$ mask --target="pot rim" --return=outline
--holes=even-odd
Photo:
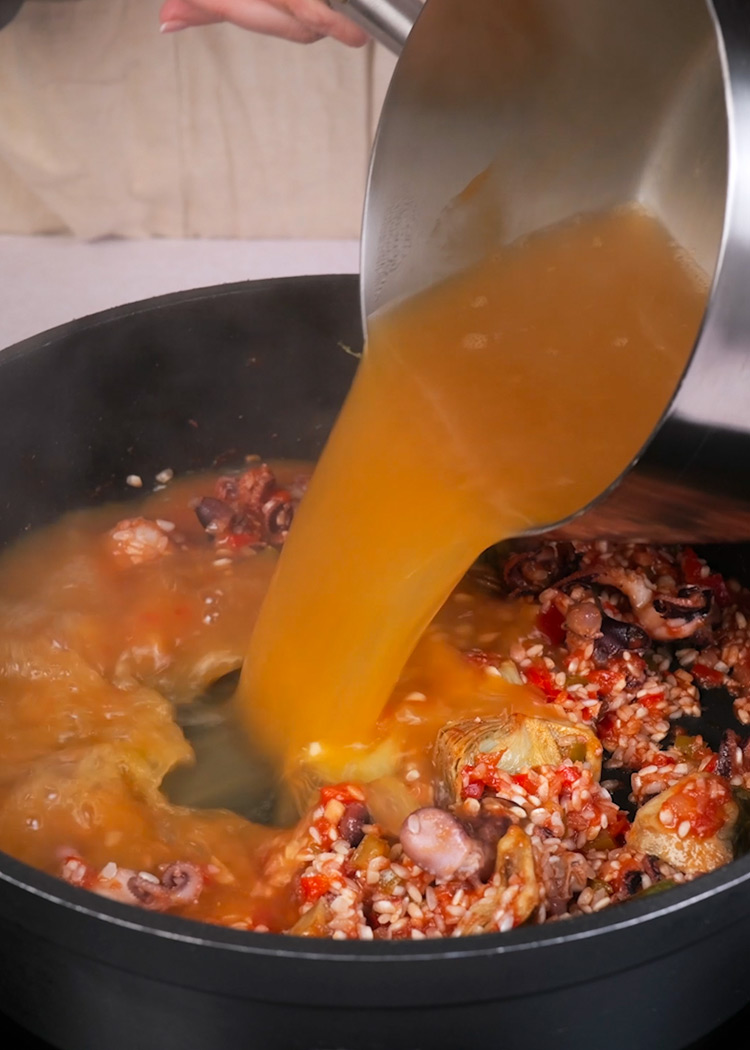
[[[421,941],[342,941],[293,937],[286,934],[257,933],[139,909],[135,906],[110,900],[87,890],[67,884],[62,879],[33,868],[0,851],[0,885],[6,884],[52,904],[115,928],[121,928],[166,941],[253,957],[346,963],[407,963],[509,956],[569,944],[590,942],[598,938],[687,914],[705,902],[750,883],[750,853],[691,882],[607,908],[601,912],[536,926],[520,926],[506,933],[483,934],[462,938],[439,938]],[[695,923],[695,941],[705,936],[705,929]],[[750,911],[750,893],[745,896]]]
[[[332,273],[328,274],[294,275],[271,277],[209,285],[177,291],[120,304],[72,319],[5,346],[0,346],[0,368],[6,362],[27,353],[42,349],[60,339],[74,335],[82,330],[90,330],[126,317],[134,317],[181,304],[245,294],[249,292],[262,294],[265,290],[283,285],[300,285],[359,282],[359,275],[354,273]]]

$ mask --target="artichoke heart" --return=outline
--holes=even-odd
[[[528,768],[546,765],[558,766],[567,758],[588,763],[596,779],[600,776],[602,748],[597,736],[586,727],[566,721],[540,718],[518,713],[507,713],[500,716],[449,723],[438,732],[434,753],[434,764],[436,772],[436,797],[439,805],[451,805],[461,799],[462,770],[486,758],[499,769],[514,774]]]
[[[683,778],[676,784],[657,795],[639,809],[627,838],[627,846],[644,853],[656,856],[680,871],[692,875],[703,874],[727,864],[734,857],[734,841],[737,830],[740,809],[726,780],[714,774],[699,771]]]

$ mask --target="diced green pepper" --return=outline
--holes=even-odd
[[[650,896],[675,887],[678,884],[672,879],[667,878],[658,882],[634,895],[633,899]]]
[[[675,737],[674,747],[685,755],[691,755],[695,745],[696,738],[686,734],[678,733]]]
[[[610,884],[599,878],[595,878],[590,881],[589,885],[595,892],[602,889],[605,890],[608,895],[611,896],[613,892],[613,888]]]
[[[607,851],[616,848],[617,844],[610,833],[603,829],[591,843],[593,849],[600,851]]]
[[[287,932],[292,935],[304,937],[328,937],[327,925],[330,915],[328,904],[321,898],[303,915],[296,922]]]
[[[365,870],[368,866],[371,860],[379,856],[385,857],[389,855],[390,848],[387,842],[379,836],[370,834],[365,836],[356,848],[350,860],[351,866],[356,870]]]

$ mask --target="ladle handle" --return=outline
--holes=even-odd
[[[329,6],[347,16],[394,53],[399,54],[415,22],[423,7],[425,0],[328,0]]]

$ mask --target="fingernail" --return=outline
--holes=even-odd
[[[169,33],[181,31],[189,27],[189,23],[179,20],[172,20],[161,23],[159,31],[162,33]]]

